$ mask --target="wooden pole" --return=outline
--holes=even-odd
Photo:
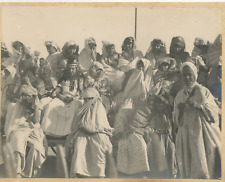
[[[135,41],[137,38],[137,8],[135,8]]]

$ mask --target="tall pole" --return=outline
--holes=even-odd
[[[137,37],[137,8],[135,8],[135,41]]]

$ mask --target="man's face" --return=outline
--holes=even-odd
[[[194,73],[188,66],[185,66],[182,71],[182,76],[184,84],[189,87],[192,87],[196,80]]]

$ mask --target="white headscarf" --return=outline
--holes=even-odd
[[[187,61],[189,62],[186,62],[182,64],[180,69],[181,71],[182,72],[183,72],[183,68],[186,66],[188,66],[193,72],[195,76],[196,81],[198,76],[198,71],[196,66],[191,62]]]

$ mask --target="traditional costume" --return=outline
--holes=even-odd
[[[150,170],[149,165],[147,153],[147,146],[143,136],[146,132],[146,127],[151,115],[151,111],[145,105],[139,106],[135,105],[132,100],[126,100],[121,106],[115,120],[114,129],[115,127],[114,136],[115,137],[114,144],[118,146],[117,153],[117,168],[119,172],[126,174],[133,174],[142,173]]]
[[[91,38],[86,39],[85,42],[84,49],[80,52],[79,59],[79,64],[82,72],[87,72],[89,69],[92,63],[92,62],[96,61],[100,61],[101,59],[101,57],[99,53],[97,53],[96,48],[97,45],[95,39],[91,37]],[[89,46],[92,46],[90,45],[94,46],[93,48]]]
[[[217,63],[220,59],[220,58],[222,55],[222,36],[223,35],[219,34],[213,44],[210,44],[207,51],[207,55],[206,64],[208,68],[213,68]]]
[[[41,126],[43,130],[47,135],[55,137],[64,137],[69,134],[71,133],[71,128],[74,116],[82,104],[82,102],[79,98],[79,96],[83,88],[84,81],[82,76],[79,71],[75,71],[77,72],[71,76],[71,73],[68,74],[69,70],[68,70],[70,66],[77,67],[74,69],[77,69],[78,64],[75,60],[75,62],[69,63],[67,69],[64,74],[64,78],[57,87],[58,91],[56,91],[56,95],[57,97],[52,100],[45,108],[42,121]]]
[[[185,42],[183,37],[177,36],[178,37],[173,37],[170,45],[170,53],[169,55],[170,57],[175,59],[176,61],[176,67],[179,69],[182,63],[186,62],[189,57],[190,59],[190,56],[188,52],[185,52]],[[176,49],[178,46],[180,49],[178,52]]]
[[[66,42],[63,47],[61,52],[57,52],[51,55],[47,58],[47,62],[48,62],[51,68],[52,72],[51,76],[52,82],[54,87],[57,87],[56,86],[62,78],[64,73],[64,71],[66,68],[67,62],[74,59],[77,59],[78,55],[79,47],[75,42],[71,40],[71,41]],[[75,53],[68,53],[68,49],[72,48],[76,49]]]
[[[27,108],[28,104],[25,104],[20,101],[16,104],[15,108],[11,114],[10,120],[8,120],[5,126],[6,142],[9,142],[10,146],[11,146],[16,158],[17,164],[17,174],[27,177],[36,177],[40,171],[42,165],[46,158],[47,144],[47,140],[46,142],[45,136],[39,124],[40,118],[36,118],[40,111],[32,111],[32,108]],[[36,91],[31,87],[27,85],[23,85],[21,88],[21,95],[24,95],[30,97],[37,95],[37,91]]]
[[[148,160],[150,161],[151,177],[154,178],[173,178],[177,173],[176,159],[175,152],[175,144],[173,143],[172,128],[172,117],[171,113],[172,111],[171,106],[164,96],[150,96],[148,99],[149,108],[151,109],[152,114],[149,119],[148,124],[146,128],[147,129],[146,140],[148,152]]]
[[[87,88],[82,95],[86,101],[82,107],[79,110],[77,118],[78,119],[74,118],[73,128],[73,132],[67,137],[66,148],[66,154],[68,161],[71,161],[70,173],[70,177],[76,177],[80,176],[91,177],[105,177],[105,171],[107,158],[106,157],[106,153],[112,153],[112,145],[110,141],[110,137],[112,134],[112,129],[109,125],[106,112],[101,100],[100,96],[98,92],[95,88]]]
[[[202,179],[206,179],[219,178],[221,174],[221,133],[219,127],[219,108],[215,102],[214,98],[208,89],[200,85],[195,81],[191,86],[185,86],[178,94],[175,99],[174,106],[174,122],[178,127],[178,132],[176,142],[176,152],[177,160],[181,178]],[[197,69],[193,63],[188,62],[181,65],[181,70],[183,73],[184,68],[188,67],[193,73],[196,81],[197,79]]]

